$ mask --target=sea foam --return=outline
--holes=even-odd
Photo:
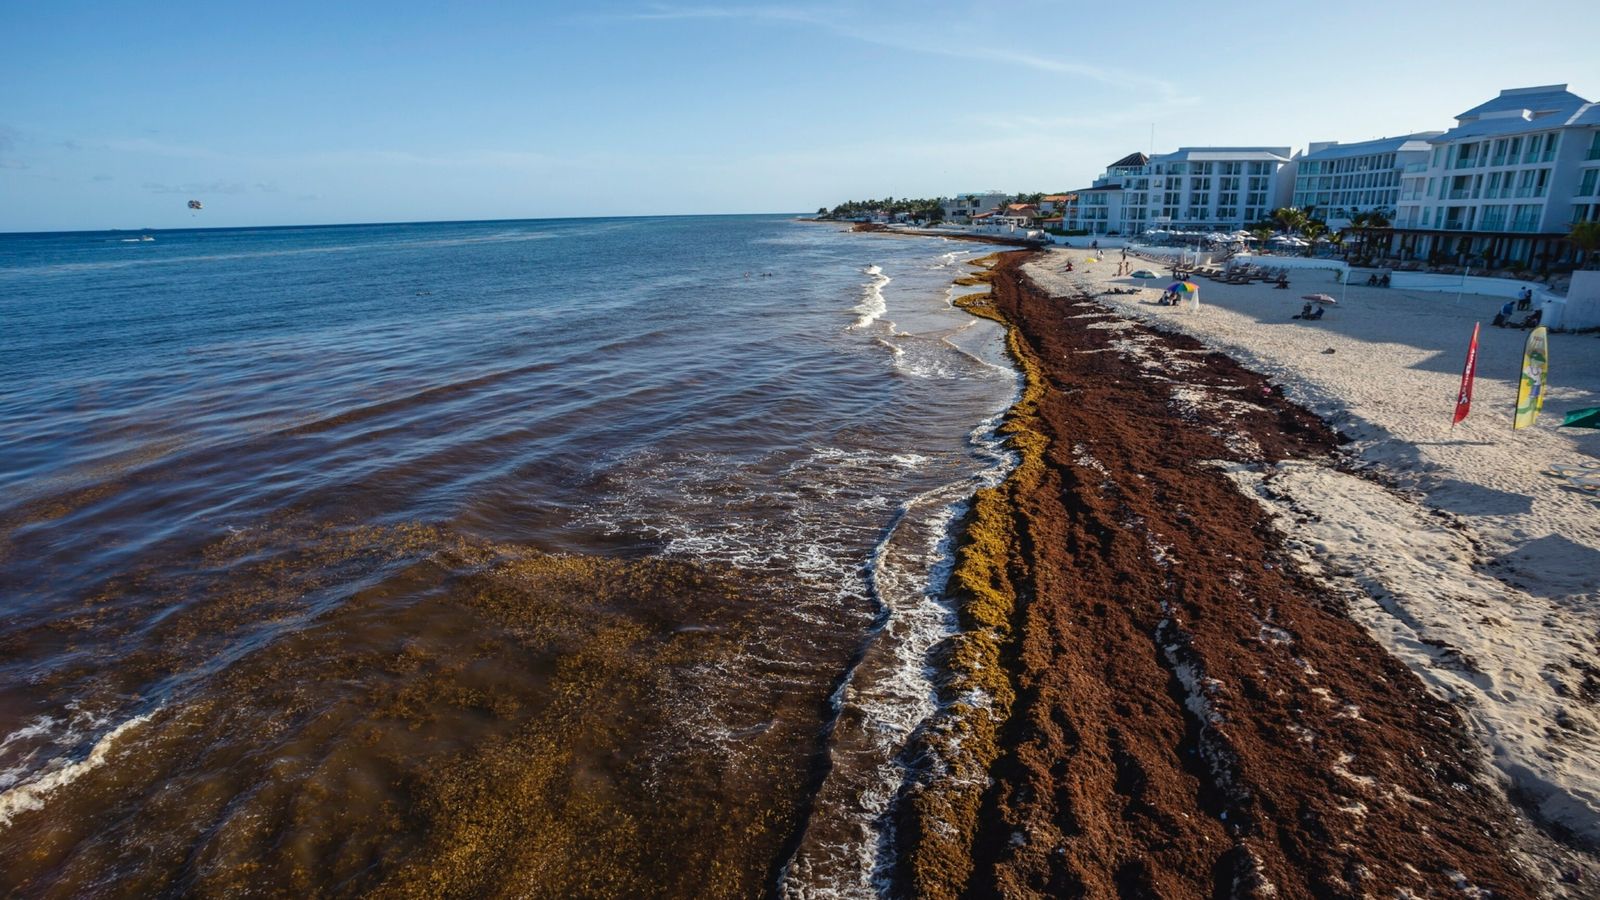
[[[883,290],[893,279],[885,275],[879,266],[871,265],[864,272],[873,278],[862,288],[862,301],[853,309],[860,315],[851,327],[856,329],[865,328],[880,318],[887,310],[887,305]]]

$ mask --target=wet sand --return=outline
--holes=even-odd
[[[1463,719],[1351,619],[1340,596],[1298,573],[1269,517],[1229,479],[1226,468],[1329,455],[1341,438],[1258,375],[1196,342],[1125,320],[1087,297],[1053,299],[1019,272],[1029,253],[1003,255],[992,276],[994,294],[973,309],[1013,324],[1011,347],[1031,384],[1007,424],[1025,457],[1010,481],[977,502],[954,582],[963,589],[965,635],[952,642],[946,716],[925,733],[925,776],[907,790],[903,877],[918,896],[1331,896],[1454,895],[1478,889],[1509,897],[1536,896],[1534,881],[1514,857],[1515,815],[1485,772]]]

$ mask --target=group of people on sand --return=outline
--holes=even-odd
[[[1526,311],[1531,307],[1533,298],[1532,289],[1524,287],[1515,300],[1507,300],[1494,317],[1492,325],[1496,327],[1512,327],[1522,329],[1530,329],[1540,326],[1542,319],[1542,309],[1534,310],[1520,321],[1515,323],[1511,321],[1514,311]]]
[[[1326,310],[1322,305],[1318,304],[1314,306],[1313,302],[1308,301],[1304,304],[1300,313],[1292,317],[1293,319],[1306,320],[1320,320],[1324,315]]]

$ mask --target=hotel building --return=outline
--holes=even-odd
[[[1310,207],[1332,229],[1348,226],[1353,216],[1360,212],[1381,211],[1392,219],[1399,205],[1402,177],[1407,167],[1427,162],[1432,148],[1427,141],[1444,133],[1432,131],[1397,137],[1347,144],[1336,142],[1311,143],[1306,154],[1297,160],[1291,205],[1300,208]]]
[[[945,220],[954,223],[968,223],[977,214],[994,211],[1008,202],[1011,195],[994,191],[986,191],[977,193],[961,194],[947,198],[940,198],[940,204]]]
[[[1193,147],[1151,157],[1136,153],[1115,162],[1089,187],[1074,191],[1079,200],[1065,215],[1064,227],[1099,234],[1137,234],[1157,227],[1182,229],[1227,230],[1242,228],[1268,217],[1273,209],[1287,205],[1293,191],[1295,162],[1288,147]]]
[[[1428,159],[1404,165],[1389,252],[1403,259],[1456,262],[1471,259],[1482,265],[1520,264],[1541,269],[1572,252],[1565,238],[1574,222],[1600,219],[1600,107],[1566,90],[1566,84],[1503,90],[1499,96],[1456,116],[1457,127],[1429,139]]]

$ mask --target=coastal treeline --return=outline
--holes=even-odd
[[[830,210],[825,207],[818,208],[817,217],[825,219],[848,219],[865,216],[886,215],[894,216],[899,215],[931,223],[943,220],[943,209],[939,198],[923,198],[919,199],[887,197],[883,199],[872,199],[840,203]]]

